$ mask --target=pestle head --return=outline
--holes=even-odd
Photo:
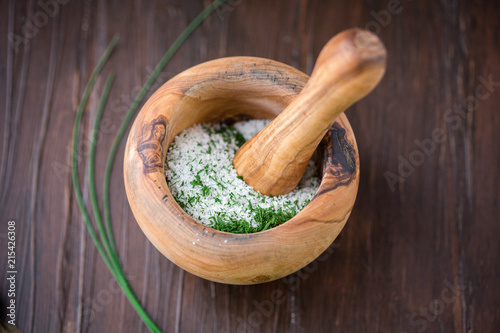
[[[359,29],[349,29],[338,34],[331,39],[320,52],[310,79],[298,97],[291,103],[268,125],[242,146],[235,155],[233,163],[238,175],[257,191],[266,195],[281,195],[292,191],[298,184],[316,148],[328,130],[340,114],[375,88],[383,76],[386,64],[386,50],[379,38],[371,32]]]

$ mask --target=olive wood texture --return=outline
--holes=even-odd
[[[382,43],[373,33],[359,29],[350,29],[338,34],[327,43],[319,55],[310,79],[298,97],[278,116],[267,126],[242,146],[236,154],[233,161],[235,168],[240,176],[257,191],[266,195],[281,195],[292,191],[298,184],[315,150],[327,131],[338,117],[350,106],[365,96],[376,87],[385,72],[386,52]]]
[[[217,231],[196,221],[182,210],[172,196],[165,179],[164,166],[167,151],[175,136],[183,130],[199,122],[228,122],[248,118],[274,118],[296,98],[308,81],[307,75],[287,65],[267,59],[248,57],[232,57],[210,61],[191,68],[177,75],[157,90],[145,104],[132,126],[125,149],[124,168],[125,185],[128,199],[135,218],[145,234],[161,253],[180,267],[205,279],[231,284],[254,284],[281,278],[302,268],[319,256],[335,239],[345,224],[353,207],[359,183],[359,160],[356,143],[352,130],[346,117],[342,115],[328,132],[318,150],[317,158],[321,167],[322,180],[315,196],[302,211],[289,221],[275,228],[252,234],[234,234]]]

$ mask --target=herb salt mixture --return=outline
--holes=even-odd
[[[250,233],[269,229],[289,220],[308,204],[314,195],[320,182],[314,163],[310,161],[305,173],[296,189],[287,194],[275,197],[262,195],[256,191],[237,175],[232,163],[236,151],[248,140],[271,121],[265,120],[250,120],[237,123],[230,127],[224,124],[197,124],[181,132],[174,140],[167,153],[166,174],[167,183],[174,197],[183,210],[196,220],[217,230],[236,233]]]

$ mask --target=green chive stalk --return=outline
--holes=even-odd
[[[128,282],[126,276],[120,263],[112,230],[109,201],[109,186],[112,167],[118,148],[129,125],[138,107],[142,102],[145,96],[163,69],[182,44],[199,25],[215,10],[228,0],[216,0],[206,8],[190,23],[164,55],[140,91],[126,115],[121,125],[111,148],[106,165],[103,195],[103,205],[105,221],[104,225],[99,209],[95,183],[95,160],[96,144],[99,126],[106,103],[114,78],[113,74],[109,75],[104,88],[94,122],[91,140],[91,145],[88,160],[89,168],[88,172],[89,182],[89,190],[92,208],[98,232],[93,227],[89,213],[85,206],[78,178],[77,154],[78,146],[78,137],[82,116],[97,78],[117,43],[118,37],[114,36],[101,57],[91,75],[84,90],[75,118],[73,133],[72,158],[72,178],[76,199],[87,229],[91,238],[103,260],[113,276],[117,281],[130,303],[151,332],[161,332],[149,316],[140,303]]]
[[[78,145],[78,136],[83,112],[87,103],[90,92],[95,84],[95,81],[116,44],[117,38],[115,37],[108,46],[91,76],[87,84],[76,114],[73,135],[72,166],[72,178],[74,186],[74,190],[78,205],[84,219],[85,224],[92,240],[108,268],[122,289],[127,298],[151,332],[161,332],[148,315],[133,292],[127,281],[124,273],[117,256],[109,256],[109,242],[105,234],[100,233],[101,242],[99,239],[91,222],[90,215],[85,207],[82,193],[80,187],[78,177],[77,153]],[[97,119],[101,117],[113,80],[114,76],[110,75],[106,83],[104,92],[101,98]],[[91,145],[95,145],[97,133],[94,131]],[[92,184],[94,179],[90,179]]]

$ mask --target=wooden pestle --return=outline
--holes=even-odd
[[[262,194],[275,196],[285,194],[293,190],[299,182],[316,148],[328,130],[338,117],[350,106],[368,94],[379,83],[385,71],[386,51],[381,41],[373,33],[359,29],[349,29],[338,34],[331,39],[320,52],[310,79],[298,97],[291,103],[268,125],[242,146],[235,155],[233,163],[238,174],[251,186]]]

